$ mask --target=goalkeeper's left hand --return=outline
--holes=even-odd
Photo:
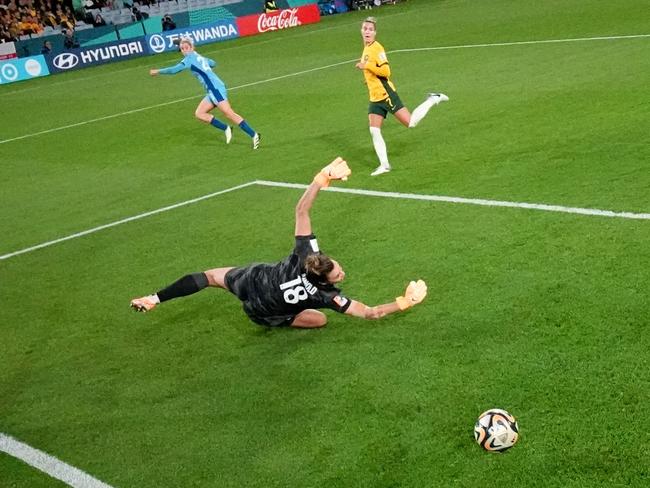
[[[397,297],[396,301],[399,307],[402,311],[422,302],[426,296],[427,292],[427,284],[422,280],[418,280],[417,282],[413,281],[410,282],[405,292],[404,296]]]
[[[347,162],[340,157],[338,157],[324,168],[315,176],[314,181],[322,187],[325,188],[329,186],[331,180],[337,180],[339,179],[345,181],[351,173],[351,171],[347,164]]]

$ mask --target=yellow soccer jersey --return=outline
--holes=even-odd
[[[364,71],[363,71],[366,83],[368,87],[370,100],[372,102],[380,101],[386,99],[388,96],[386,89],[387,84],[393,91],[397,90],[389,78],[391,73],[386,54],[383,47],[379,42],[376,41],[365,47],[362,54],[361,62],[366,63]]]

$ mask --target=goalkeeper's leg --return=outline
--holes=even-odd
[[[151,295],[131,300],[131,307],[141,312],[146,312],[151,310],[160,303],[176,298],[193,294],[198,292],[209,286],[215,286],[225,288],[224,281],[225,273],[232,268],[220,268],[215,270],[211,270],[205,273],[194,273],[186,275],[165,288]],[[223,274],[217,272],[223,270]]]
[[[325,326],[327,323],[327,318],[325,314],[317,310],[311,309],[307,309],[302,311],[297,315],[295,317],[291,324],[292,327],[301,328],[317,328]]]

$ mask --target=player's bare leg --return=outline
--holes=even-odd
[[[371,113],[369,116],[369,126],[374,148],[380,163],[380,166],[375,169],[371,174],[373,176],[379,175],[390,171],[391,167],[388,160],[386,144],[381,133],[381,129],[384,119],[381,115]]]
[[[301,328],[319,328],[325,326],[327,323],[327,318],[325,314],[317,310],[311,309],[306,309],[301,312],[296,316],[291,324],[292,327]]]
[[[395,118],[403,125],[408,128],[411,121],[411,114],[407,108],[405,107],[404,107],[394,113]]]
[[[195,116],[198,120],[211,125],[218,129],[223,131],[226,139],[226,143],[229,144],[232,137],[232,132],[231,128],[217,119],[210,113],[216,106],[206,97],[200,102],[195,111]]]
[[[400,123],[409,128],[413,128],[417,126],[422,119],[426,116],[432,107],[442,102],[450,100],[447,96],[441,93],[429,93],[425,101],[415,108],[412,114],[405,107],[395,113],[395,116]]]
[[[233,110],[228,100],[224,100],[218,103],[217,108],[230,120],[237,125],[252,138],[253,142],[253,149],[257,149],[259,147],[260,139],[260,134],[254,131],[240,115]]]
[[[197,107],[195,111],[195,117],[201,121],[205,123],[210,124],[214,116],[209,112],[215,108],[214,104],[207,99],[204,98]]]
[[[205,271],[205,274],[208,280],[208,286],[213,287],[217,287],[222,288],[227,290],[228,289],[225,283],[225,275],[234,267],[224,267],[220,268],[217,268]]]

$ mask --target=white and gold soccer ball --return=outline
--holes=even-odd
[[[474,428],[474,434],[476,442],[485,450],[493,452],[502,452],[512,447],[517,441],[519,437],[519,428],[515,417],[503,409],[491,409],[482,413],[479,417]]]

